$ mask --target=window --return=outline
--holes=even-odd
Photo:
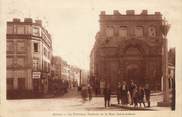
[[[7,78],[7,90],[12,90],[13,88],[13,86],[14,82],[13,84],[14,79],[12,78]]]
[[[20,52],[24,52],[25,50],[25,43],[23,42],[17,42],[17,51]]]
[[[38,52],[38,43],[33,43],[34,52]]]
[[[13,58],[7,57],[7,67],[12,67],[13,63]]]
[[[32,27],[29,25],[25,25],[25,33],[28,34],[32,34]]]
[[[17,28],[17,34],[24,34],[25,30],[24,32],[24,26],[22,25],[18,25]]]
[[[36,71],[39,69],[39,61],[37,60],[33,60],[33,70]]]
[[[112,37],[114,32],[113,27],[108,26],[106,30],[106,36],[108,37]]]
[[[40,36],[40,34],[39,27],[33,27],[33,35],[36,36]]]
[[[7,48],[6,48],[8,53],[9,52],[11,51],[12,52],[14,50],[13,47],[14,49],[13,42],[9,42],[11,41],[7,42]]]
[[[127,27],[123,26],[122,25],[119,29],[119,37],[127,37]]]
[[[171,84],[171,80],[172,79],[168,78],[168,88],[171,89],[172,88]]]
[[[48,49],[44,48],[44,56],[48,57],[47,56],[47,50]]]
[[[156,30],[154,26],[152,26],[148,28],[148,33],[149,37],[155,37],[156,35]]]
[[[141,26],[137,26],[135,29],[135,36],[138,37],[143,37],[143,27]]]
[[[18,58],[17,59],[17,64],[22,67],[26,66],[25,65],[25,59],[22,57]]]
[[[13,26],[14,25],[7,25],[7,34],[13,34],[13,28],[14,30]]]

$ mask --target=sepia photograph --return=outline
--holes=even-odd
[[[180,116],[180,111],[182,104],[180,98],[182,97],[180,92],[182,83],[180,77],[181,68],[179,64],[180,55],[177,56],[176,52],[180,46],[179,40],[181,40],[182,20],[182,1],[178,0],[169,0],[169,2],[162,0],[155,0],[151,1],[147,0],[103,0],[99,1],[95,0],[31,0],[0,0],[0,16],[1,48],[3,48],[1,52],[1,60],[0,109],[0,117],[9,117],[15,116],[19,117],[28,116],[40,116],[34,112],[40,112],[46,116],[57,116],[61,117],[68,116],[112,116],[116,117],[123,116],[140,116],[140,111],[149,116],[153,116],[147,112],[161,116]]]

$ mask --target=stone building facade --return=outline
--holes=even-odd
[[[153,14],[148,14],[147,10],[143,10],[140,14],[135,14],[135,10],[127,10],[126,14],[122,14],[118,11],[113,11],[113,14],[107,14],[103,10],[100,15],[100,31],[96,34],[96,38],[95,43],[90,55],[90,71],[91,79],[95,82],[99,82],[103,81],[108,84],[110,84],[114,91],[118,82],[124,81],[128,82],[131,80],[135,81],[139,85],[144,85],[145,83],[149,83],[152,89],[156,90],[160,90],[161,86],[162,68],[162,41],[163,39],[161,29],[162,24],[163,20],[160,12],[156,12]],[[99,87],[98,85],[94,87]],[[99,84],[100,83],[94,83]]]
[[[42,92],[47,92],[48,83],[48,79],[50,75],[50,66],[52,54],[52,42],[51,37],[47,30],[42,26],[42,21],[40,20],[36,20],[34,21],[30,18],[25,18],[23,22],[20,19],[14,18],[13,21],[8,21],[7,24],[7,43],[6,41],[7,49],[7,60],[7,90],[10,91],[25,91],[23,90]]]

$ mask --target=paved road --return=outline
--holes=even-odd
[[[106,110],[113,111],[120,111],[124,110],[116,107],[114,107],[104,108],[104,102],[103,97],[95,97],[90,101],[83,102],[79,94],[76,89],[73,89],[63,96],[53,98],[43,99],[30,99],[12,100],[8,100],[6,105],[7,105],[8,110],[17,111],[37,111],[108,111]],[[113,99],[112,102],[113,102],[117,99]]]
[[[109,111],[126,111],[126,109],[122,109],[117,107],[114,107],[104,108],[104,102],[103,97],[95,97],[90,101],[83,102],[81,98],[79,92],[78,93],[76,89],[71,89],[73,90],[69,90],[69,92],[63,96],[53,98],[41,99],[30,99],[12,100],[8,100],[6,105],[8,109],[8,110],[13,111],[52,111]],[[160,101],[162,99],[160,95],[156,95],[151,98],[152,104],[150,105],[155,106],[156,106],[156,103]],[[111,99],[111,103],[114,104],[116,104],[116,97],[115,97]]]

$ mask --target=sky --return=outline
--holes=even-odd
[[[99,17],[100,11],[106,11],[107,14],[112,14],[113,10],[118,10],[122,13],[125,13],[125,11],[130,9],[135,10],[136,14],[139,14],[143,9],[147,9],[149,13],[153,13],[159,10],[165,17],[171,25],[171,27],[167,37],[168,39],[168,47],[176,47],[179,43],[176,42],[180,39],[180,32],[182,29],[181,25],[180,25],[182,21],[181,16],[182,16],[181,12],[182,4],[181,0],[168,0],[168,2],[165,0],[138,0],[140,1],[134,0],[1,0],[1,6],[3,15],[5,20],[11,20],[15,17],[22,19],[26,17],[31,17],[35,19],[39,19],[43,20],[43,24],[52,36],[53,48],[53,54],[60,56],[70,64],[75,65],[81,68],[85,69],[89,69],[89,64],[90,60],[89,58],[91,50],[95,41],[95,36],[99,29]]]

